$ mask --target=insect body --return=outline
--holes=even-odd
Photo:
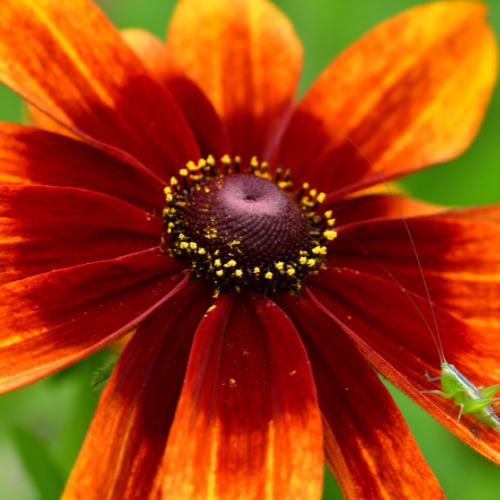
[[[447,399],[454,398],[454,404],[460,408],[457,422],[457,426],[460,421],[462,414],[472,414],[478,421],[470,430],[478,440],[479,437],[475,429],[480,425],[486,425],[493,428],[500,433],[500,397],[492,398],[500,389],[500,384],[484,388],[475,386],[451,364],[446,362],[439,329],[433,305],[423,270],[414,241],[405,216],[397,199],[385,178],[361,149],[348,137],[332,125],[334,129],[354,146],[376,172],[392,197],[399,211],[411,244],[422,279],[434,322],[435,332],[430,327],[422,312],[410,294],[384,266],[365,249],[363,253],[370,256],[375,262],[395,283],[405,294],[415,307],[422,318],[437,348],[440,360],[441,370],[441,377],[432,378],[425,374],[428,381],[441,380],[442,390],[432,390],[420,391],[424,393],[435,393]],[[495,403],[499,404],[495,407],[491,406]]]
[[[491,405],[495,403],[500,402],[500,398],[490,398],[500,390],[500,384],[484,388],[476,387],[462,374],[452,365],[444,361],[441,364],[441,376],[434,379],[429,377],[426,372],[426,378],[430,381],[441,379],[442,390],[421,391],[424,393],[435,393],[447,399],[454,398],[454,404],[460,407],[457,423],[458,424],[461,418],[462,414],[472,414],[480,421],[470,429],[477,439],[480,439],[475,429],[480,424],[488,425],[500,433],[500,420],[497,415],[500,406],[494,409]]]

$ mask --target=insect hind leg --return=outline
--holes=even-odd
[[[499,402],[496,406],[492,407],[493,412],[489,415],[481,420],[475,424],[474,424],[470,430],[476,438],[476,439],[480,440],[479,435],[478,435],[476,430],[475,429],[482,424],[483,424],[488,420],[494,417],[499,413],[500,413],[500,404]]]

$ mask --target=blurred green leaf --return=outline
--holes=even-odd
[[[118,359],[118,356],[114,356],[101,366],[94,371],[91,377],[90,384],[93,390],[98,391],[103,389],[109,379]]]
[[[41,500],[56,500],[60,498],[63,490],[65,481],[57,467],[51,455],[48,451],[45,442],[31,430],[23,427],[16,427],[12,433],[12,438],[23,464],[32,480]]]

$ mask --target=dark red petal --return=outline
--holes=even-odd
[[[296,183],[309,182],[335,197],[381,182],[379,176],[363,155],[349,140],[353,141],[384,175],[386,179],[400,177],[430,165],[452,159],[465,150],[475,137],[489,101],[497,76],[497,44],[491,27],[486,20],[486,7],[482,2],[433,2],[410,9],[380,24],[344,51],[325,69],[299,104],[283,140],[281,159],[284,165],[291,169]]]
[[[180,110],[167,90],[154,79],[98,8],[88,0],[75,0],[63,3],[46,0],[3,0],[0,5],[0,79],[30,102],[77,134],[90,137],[128,152],[164,179],[178,172],[188,160],[198,160],[199,154],[196,142]]]
[[[489,215],[493,218],[494,208],[486,210],[448,212],[428,217],[411,218],[407,221],[429,286],[432,300],[441,305],[450,312],[477,328],[491,330],[491,335],[497,335],[500,322],[500,309],[494,298],[500,296],[500,283],[498,277],[500,273],[500,225],[495,222],[481,221],[479,217]],[[369,272],[390,281],[389,272],[404,286],[425,297],[422,277],[403,221],[395,219],[356,224],[338,229],[339,236],[330,246],[328,260],[332,265]],[[467,220],[475,215],[476,219]]]
[[[324,421],[325,443],[327,460],[340,485],[345,499],[369,498],[374,500],[391,498],[432,499],[444,498],[438,483],[422,455],[397,407],[385,387],[345,333],[335,322],[305,299],[295,299],[287,294],[280,294],[276,300],[294,323],[303,340],[311,362]]]
[[[243,2],[238,0],[181,0],[174,11],[168,33],[167,45],[175,59],[188,76],[199,85],[212,102],[228,131],[231,141],[233,154],[240,155],[245,163],[255,154],[261,159],[268,160],[281,135],[292,108],[302,64],[302,47],[289,20],[268,0],[248,0]]]
[[[159,244],[163,228],[161,222],[151,214],[115,198],[93,192],[72,188],[41,186],[2,186],[0,190],[0,285],[33,275],[96,261],[114,258],[151,248]]]
[[[224,154],[232,154],[226,130],[210,101],[196,83],[187,77],[181,68],[174,60],[167,48],[158,38],[146,31],[137,29],[126,29],[121,32],[125,40],[155,77],[167,86],[183,113],[198,143],[202,156],[206,157],[211,154],[220,159]]]
[[[122,355],[103,393],[95,416],[64,493],[62,499],[109,500],[155,499],[161,488],[160,466],[170,428],[181,389],[193,336],[198,325],[210,304],[211,292],[202,281],[187,285],[141,323]]]
[[[454,425],[460,409],[451,402],[437,395],[421,394],[421,390],[437,389],[439,385],[429,383],[424,376],[426,370],[434,377],[441,374],[437,350],[421,316],[433,327],[433,321],[428,302],[417,295],[410,294],[418,310],[398,286],[373,276],[351,270],[330,268],[311,279],[306,297],[327,314],[348,333],[360,351],[378,371],[421,406],[425,410],[462,440],[493,461],[500,465],[500,435],[491,428],[484,426],[478,429],[481,440],[475,439],[469,428],[477,421],[469,415],[463,416],[459,425]],[[461,322],[439,307],[434,308],[440,330],[446,359],[476,386],[490,386],[500,382],[500,368],[498,364],[498,349],[493,339]]]
[[[141,169],[127,162],[121,161],[93,147],[78,141],[55,134],[15,124],[0,122],[0,184],[39,184],[59,186],[77,187],[111,195],[150,211],[157,207],[162,207],[164,203],[164,189],[165,183],[161,182],[146,169]]]
[[[383,218],[401,218],[401,211],[405,217],[420,215],[428,215],[443,211],[445,207],[414,199],[398,194],[393,195],[387,194],[370,194],[342,200],[332,200],[321,205],[321,212],[332,210],[332,217],[336,219],[336,226],[346,225],[351,223],[370,219]]]
[[[186,283],[189,277],[183,278],[182,270],[184,266],[182,262],[160,254],[157,248],[125,257],[52,272],[0,286],[0,321],[2,325],[2,334],[0,342],[0,392],[5,392],[37,380],[94,352],[134,326]]]
[[[291,322],[273,302],[260,296],[253,299],[241,294],[225,294],[215,302],[216,309],[208,312],[196,334],[184,384],[165,455],[164,498],[184,500],[212,498],[232,500],[254,498],[284,499],[289,498],[315,499],[321,497],[322,467],[322,447],[321,424],[313,378],[304,348]]]

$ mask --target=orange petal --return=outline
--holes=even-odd
[[[28,103],[27,102],[25,110],[25,123],[41,129],[76,139],[80,141],[80,137],[53,119],[48,115],[35,106]]]
[[[215,309],[207,313],[196,334],[178,407],[168,442],[164,463],[164,498],[185,500],[213,498],[232,500],[256,498],[281,499],[319,499],[321,495],[322,469],[322,446],[321,423],[312,375],[304,348],[291,322],[276,305],[260,296],[252,299],[242,294],[224,294],[215,303]]]
[[[311,361],[324,421],[325,445],[327,460],[341,487],[345,499],[357,500],[361,498],[378,499],[396,498],[429,499],[445,499],[437,481],[422,455],[394,401],[375,373],[344,332],[336,323],[307,300],[294,298],[287,294],[280,294],[277,301],[293,322],[300,334]]]
[[[266,161],[283,130],[285,118],[289,116],[302,64],[302,48],[288,19],[274,6],[266,0],[181,0],[174,11],[167,38],[167,44],[175,58],[190,78],[194,80],[211,100],[227,128],[231,140],[233,153],[242,156],[244,161],[255,155]]]
[[[131,203],[152,213],[154,208],[163,206],[165,195],[163,189],[166,184],[161,182],[148,170],[118,159],[96,148],[72,139],[30,127],[0,122],[0,184],[37,184],[81,188],[107,194]]]
[[[159,499],[156,495],[161,489],[161,479],[158,475],[168,436],[181,389],[193,337],[197,327],[210,304],[210,289],[200,281],[188,285],[154,312],[140,324],[136,333],[121,356],[103,393],[86,439],[63,495],[63,500],[134,500]]]
[[[0,289],[0,319],[2,326],[2,337],[0,343],[0,392],[11,390],[30,383],[73,363],[94,352],[132,328],[188,281],[188,277],[182,278],[183,262],[160,254],[157,248],[124,257],[51,272],[4,285]]]
[[[466,149],[476,134],[489,101],[497,73],[497,49],[494,34],[485,19],[486,9],[485,4],[473,2],[435,2],[413,8],[379,25],[346,50],[327,67],[303,99],[293,117],[282,144],[282,161],[295,175],[294,181],[320,183],[322,190],[336,197],[380,182],[379,176],[359,151],[345,136],[355,143],[384,175],[386,179],[399,177],[430,165],[452,159]]]
[[[422,394],[422,390],[436,389],[439,385],[428,382],[425,377],[426,370],[434,377],[439,375],[439,360],[436,348],[423,320],[424,317],[429,325],[434,325],[428,301],[415,294],[410,294],[414,304],[395,284],[358,271],[338,268],[330,268],[311,279],[304,297],[329,316],[347,333],[366,359],[382,374],[455,435],[489,459],[500,465],[500,435],[491,428],[483,426],[479,429],[481,440],[477,440],[469,430],[476,421],[471,415],[464,415],[457,426],[455,422],[458,410],[453,401],[436,395]],[[436,305],[435,314],[440,327],[445,356],[448,362],[454,364],[466,378],[476,385],[490,386],[499,382],[498,350],[494,338],[483,335]]]
[[[177,102],[190,126],[198,142],[202,156],[206,157],[211,154],[218,158],[231,152],[226,131],[212,104],[197,84],[187,77],[180,67],[173,59],[166,46],[157,38],[147,31],[138,29],[126,29],[121,32],[126,42],[140,58],[145,65],[158,80],[165,84]]]
[[[98,8],[88,0],[74,0],[62,3],[51,0],[5,0],[0,3],[0,79],[51,117],[79,135],[111,145],[129,153],[159,175],[167,179],[188,161],[200,157],[197,144],[180,110],[167,90],[153,78]]]

